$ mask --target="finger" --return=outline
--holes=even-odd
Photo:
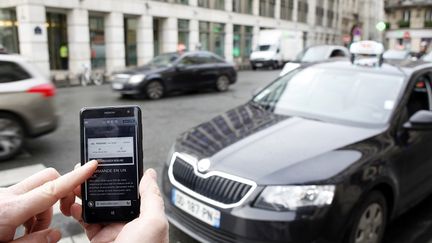
[[[82,207],[80,204],[74,203],[71,207],[70,211],[73,218],[79,222],[80,224],[85,230],[88,238],[91,239],[96,235],[97,235],[102,228],[102,225],[98,224],[88,224],[83,221],[82,216]]]
[[[49,209],[37,215],[36,214],[35,221],[33,227],[33,228],[30,232],[30,233],[47,229],[50,225],[52,220],[53,214],[53,209],[51,206]]]
[[[81,164],[79,163],[77,163],[76,165],[75,163],[74,170],[79,168],[80,166],[81,168]]]
[[[71,216],[70,209],[73,203],[75,203],[75,195],[73,191],[71,191],[68,195],[60,200],[60,209],[62,213],[66,216]]]
[[[10,217],[15,225],[19,225],[27,219],[31,215],[36,215],[46,210],[50,207],[53,206],[56,201],[67,196],[71,192],[79,185],[81,184],[93,174],[97,167],[97,161],[94,160],[87,163],[78,169],[68,173],[60,177],[53,181],[50,181],[35,189],[17,197],[17,206],[13,212],[10,212]]]
[[[61,238],[61,234],[59,230],[53,229],[45,229],[47,230],[40,231],[33,233],[25,235],[24,236],[13,241],[10,242],[12,243],[53,243],[58,242]]]
[[[36,221],[36,217],[34,216],[33,216],[27,220],[27,221],[23,223],[23,225],[25,228],[25,233],[28,234],[32,232]]]
[[[73,191],[74,193],[77,197],[82,198],[81,195],[81,185],[77,186]]]
[[[159,217],[160,215],[164,215],[164,204],[160,192],[159,188],[156,182],[157,177],[156,172],[152,169],[148,169],[145,173],[142,180],[140,184],[141,205],[140,208],[140,216],[150,217],[152,216]]]
[[[57,179],[61,175],[53,168],[47,168],[33,175],[14,185],[9,187],[9,188],[12,193],[19,194],[25,193],[38,187],[49,181]]]

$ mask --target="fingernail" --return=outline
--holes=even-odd
[[[157,179],[157,174],[155,170],[151,168],[149,169],[147,169],[145,173],[147,174],[155,180]]]
[[[51,230],[49,234],[48,234],[46,238],[48,243],[54,243],[58,242],[61,238],[61,232],[59,230],[55,229]]]

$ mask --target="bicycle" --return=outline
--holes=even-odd
[[[104,76],[103,71],[99,70],[100,71],[91,71],[91,69],[88,65],[82,64],[83,70],[83,71],[79,76],[78,78],[81,85],[82,86],[87,86],[91,84],[94,84],[98,86],[102,85],[104,82]]]

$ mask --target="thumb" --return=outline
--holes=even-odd
[[[47,230],[38,231],[30,234],[24,235],[24,236],[13,241],[10,243],[54,243],[58,242],[61,238],[61,234],[59,230],[55,229],[45,229]]]

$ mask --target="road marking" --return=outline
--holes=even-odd
[[[42,164],[34,164],[36,165],[32,165],[20,167],[17,168],[0,171],[0,187],[4,187],[12,185],[17,183],[44,169],[47,168]]]

